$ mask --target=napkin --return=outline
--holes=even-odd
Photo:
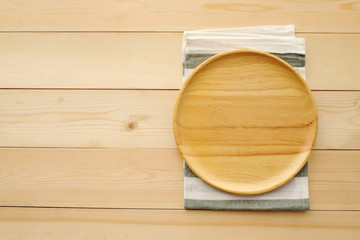
[[[236,49],[251,49],[268,52],[286,61],[300,73],[305,80],[305,43],[304,38],[295,38],[295,30],[293,25],[287,26],[261,26],[226,29],[220,29],[193,31],[184,32],[183,43],[183,83],[194,69],[205,60],[219,53]],[[308,175],[308,167],[307,163],[299,173],[286,184],[276,189],[266,193],[255,195],[238,195],[225,192],[211,186],[203,181],[194,174],[188,166],[184,162],[184,203],[186,209],[232,210],[309,210]]]

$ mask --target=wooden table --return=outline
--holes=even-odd
[[[151,0],[131,1],[105,0],[101,1],[69,0],[60,1],[32,0],[2,0],[0,6],[0,239],[241,239],[360,239],[360,10],[360,2],[352,0],[326,1],[307,1],[261,0],[254,3],[242,0],[226,2],[219,0],[179,1]],[[181,54],[182,32],[186,30],[248,26],[265,24],[278,25],[295,24],[298,36],[305,38],[307,43],[307,79],[316,99],[319,112],[319,132],[315,150],[310,158],[309,174],[311,210],[306,212],[254,212],[186,211],[183,207],[183,181],[182,162],[175,145],[172,132],[172,113],[174,102],[181,84]]]

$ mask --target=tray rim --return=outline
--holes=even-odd
[[[314,147],[317,138],[318,128],[318,112],[316,103],[313,95],[307,83],[299,73],[289,64],[285,61],[269,53],[261,51],[250,49],[237,49],[234,50],[223,52],[215,55],[209,58],[196,67],[183,84],[178,94],[175,104],[173,112],[173,132],[176,144],[181,156],[191,170],[202,180],[208,184],[220,190],[234,194],[249,195],[253,195],[258,194],[265,193],[278,188],[285,184],[295,177],[298,172],[303,168],[308,161],[308,159]],[[251,53],[260,55],[270,57],[277,61],[281,63],[295,74],[305,87],[308,92],[315,111],[315,129],[314,138],[310,148],[309,152],[302,162],[299,166],[297,170],[292,173],[289,177],[272,186],[260,190],[250,191],[245,191],[241,190],[237,191],[233,191],[229,190],[210,182],[197,171],[197,169],[192,167],[190,163],[186,159],[182,151],[179,146],[179,137],[176,131],[176,120],[178,116],[177,112],[178,108],[183,92],[186,88],[189,83],[197,73],[204,67],[208,64],[222,57],[234,54],[243,54],[245,53]]]

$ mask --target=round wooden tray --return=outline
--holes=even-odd
[[[207,60],[197,67],[189,77],[180,92],[174,109],[173,124],[175,139],[180,152],[188,165],[193,172],[207,183],[222,190],[238,194],[257,194],[267,192],[284,184],[297,174],[305,164],[315,142],[318,122],[316,105],[310,89],[300,75],[288,64],[282,60],[270,54],[252,50],[236,50],[217,55]]]

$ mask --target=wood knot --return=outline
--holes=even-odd
[[[127,123],[125,129],[125,130],[129,132],[134,130],[137,129],[137,122],[135,121],[131,121]]]

